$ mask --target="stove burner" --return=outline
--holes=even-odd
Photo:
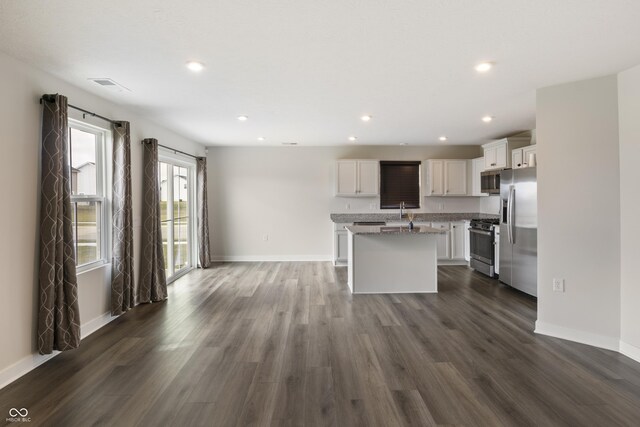
[[[500,222],[499,218],[475,218],[471,220],[471,221],[475,223],[481,223],[485,224],[498,225]]]

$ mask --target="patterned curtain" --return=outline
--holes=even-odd
[[[112,208],[113,218],[112,243],[113,247],[112,254],[111,312],[114,316],[119,315],[127,311],[135,305],[134,282],[132,206],[131,171],[130,123],[125,121],[114,123],[113,160],[113,203]]]
[[[143,139],[144,152],[143,169],[143,190],[144,194],[142,216],[142,237],[141,260],[141,270],[139,288],[139,302],[144,303],[161,301],[167,299],[167,287],[163,254],[160,211],[160,196],[158,154],[158,141],[154,139]]]
[[[197,233],[198,243],[199,263],[201,268],[208,268],[210,265],[210,251],[207,194],[207,174],[206,157],[198,157],[196,160],[197,202],[198,206],[197,215]]]
[[[41,354],[50,354],[54,350],[63,351],[78,348],[80,341],[80,324],[73,230],[72,225],[71,180],[69,157],[67,98],[58,94],[43,96],[42,148],[41,161],[39,292],[38,331],[38,349]]]

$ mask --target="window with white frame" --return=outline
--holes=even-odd
[[[76,256],[76,264],[79,271],[89,268],[94,265],[106,262],[107,257],[106,216],[106,209],[105,190],[106,186],[105,145],[110,133],[106,130],[74,120],[69,120],[69,156],[71,171],[72,193],[71,197],[74,244]]]
[[[164,260],[167,280],[171,281],[190,270],[194,264],[193,258],[195,251],[195,223],[194,219],[195,211],[195,163],[169,154],[160,154],[159,166],[161,225]]]

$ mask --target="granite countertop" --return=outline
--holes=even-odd
[[[443,234],[447,232],[445,230],[424,226],[414,226],[413,230],[406,226],[346,226],[345,228],[352,233],[362,235],[366,234],[370,235],[374,234],[389,235],[424,234]]]
[[[330,219],[335,223],[347,223],[373,221],[398,222],[409,222],[406,217],[400,220],[398,211],[386,213],[334,213],[330,214]],[[454,222],[475,219],[499,219],[499,215],[476,213],[415,213],[413,222]]]

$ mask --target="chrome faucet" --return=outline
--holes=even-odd
[[[403,211],[405,208],[405,202],[403,201],[401,202],[400,203],[400,220],[404,219],[403,218]]]

